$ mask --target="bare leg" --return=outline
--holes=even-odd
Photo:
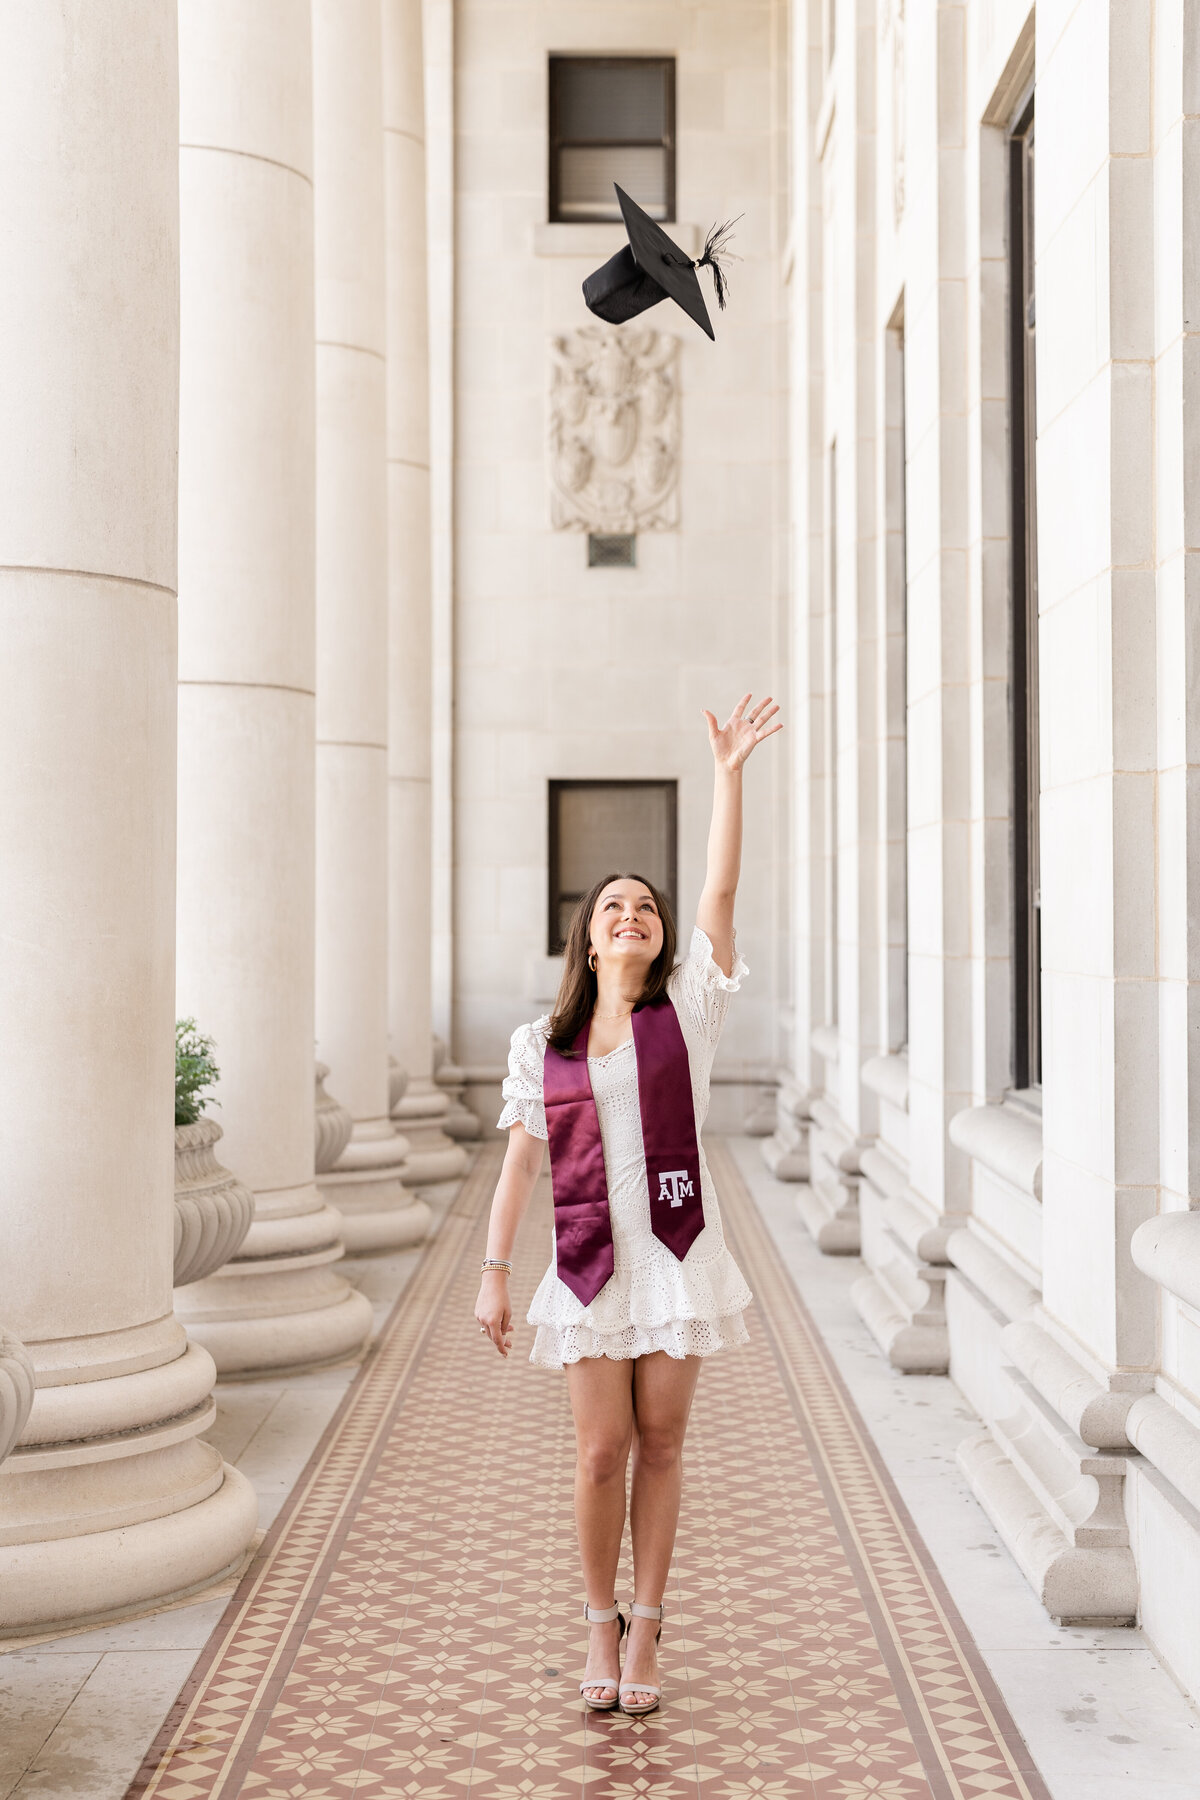
[[[612,1605],[625,1518],[626,1474],[633,1424],[633,1362],[597,1357],[567,1365],[566,1374],[576,1433],[575,1513],[587,1602],[592,1608],[607,1609]],[[594,1671],[607,1676],[619,1670],[619,1625],[615,1622],[589,1626],[589,1645],[584,1680]],[[589,1697],[600,1701],[616,1698],[611,1686],[599,1683],[584,1690]]]
[[[647,1606],[660,1606],[667,1583],[677,1527],[682,1485],[682,1447],[700,1366],[700,1358],[672,1359],[660,1351],[635,1360],[634,1405],[635,1433],[631,1513],[636,1601]],[[656,1622],[636,1618],[631,1623],[625,1669],[626,1682],[642,1678],[657,1685]],[[650,1701],[649,1692],[635,1692],[628,1697],[634,1705]]]

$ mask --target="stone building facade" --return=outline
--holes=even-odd
[[[465,1097],[489,1130],[509,1032],[554,996],[558,924],[596,857],[631,841],[691,913],[703,870],[709,758],[699,710],[773,689],[790,728],[751,776],[739,926],[754,980],[723,1044],[713,1124],[753,1130],[823,1251],[863,1258],[856,1301],[885,1358],[914,1377],[948,1371],[982,1422],[959,1453],[972,1487],[1050,1613],[1066,1622],[1139,1620],[1178,1679],[1200,1695],[1200,1242],[1197,1173],[1196,663],[1193,175],[1200,58],[1197,0],[878,0],[261,0],[111,0],[103,15],[57,0],[21,13],[4,72],[1,345],[11,400],[0,497],[4,871],[0,881],[0,1447],[0,1634],[146,1605],[236,1568],[254,1529],[253,1495],[203,1440],[216,1376],[314,1367],[359,1353],[371,1309],[336,1270],[341,1255],[420,1241],[429,1213],[415,1189],[462,1170]],[[738,215],[731,302],[710,342],[670,306],[615,331],[585,313],[579,283],[625,240],[605,193],[616,168],[693,256],[711,223]],[[221,1147],[171,1144],[173,1016],[193,1014],[219,1047]],[[185,1152],[230,1260],[189,1264],[172,1298],[175,1156]],[[596,128],[593,110],[624,76],[632,124]]]
[[[1195,1610],[1200,1594],[1200,1365],[1197,1361],[1197,916],[1194,904],[1196,741],[1193,353],[1196,308],[1192,203],[1199,20],[1188,2],[1053,4],[812,3],[792,12],[791,414],[793,775],[792,1046],[767,1162],[800,1185],[797,1203],[822,1249],[864,1258],[855,1303],[896,1368],[950,1373],[985,1424],[959,1451],[970,1484],[1050,1613],[1066,1622],[1140,1620],[1180,1682],[1200,1692]]]

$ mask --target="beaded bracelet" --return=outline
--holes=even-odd
[[[512,1262],[507,1260],[487,1258],[481,1263],[481,1272],[500,1271],[511,1274],[512,1270]]]

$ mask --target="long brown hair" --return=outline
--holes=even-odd
[[[548,1043],[561,1053],[569,1055],[581,1030],[591,1017],[597,997],[597,977],[588,964],[590,929],[593,912],[603,891],[616,880],[639,881],[649,892],[656,905],[663,930],[663,944],[648,973],[637,1007],[652,1003],[665,996],[668,978],[675,963],[676,928],[670,907],[662,893],[643,876],[632,872],[615,872],[601,878],[577,904],[566,937],[563,974],[550,1024]]]

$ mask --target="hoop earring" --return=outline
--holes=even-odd
[[[590,970],[595,973],[597,969],[597,960],[595,951],[591,950],[588,956],[588,965]]]

